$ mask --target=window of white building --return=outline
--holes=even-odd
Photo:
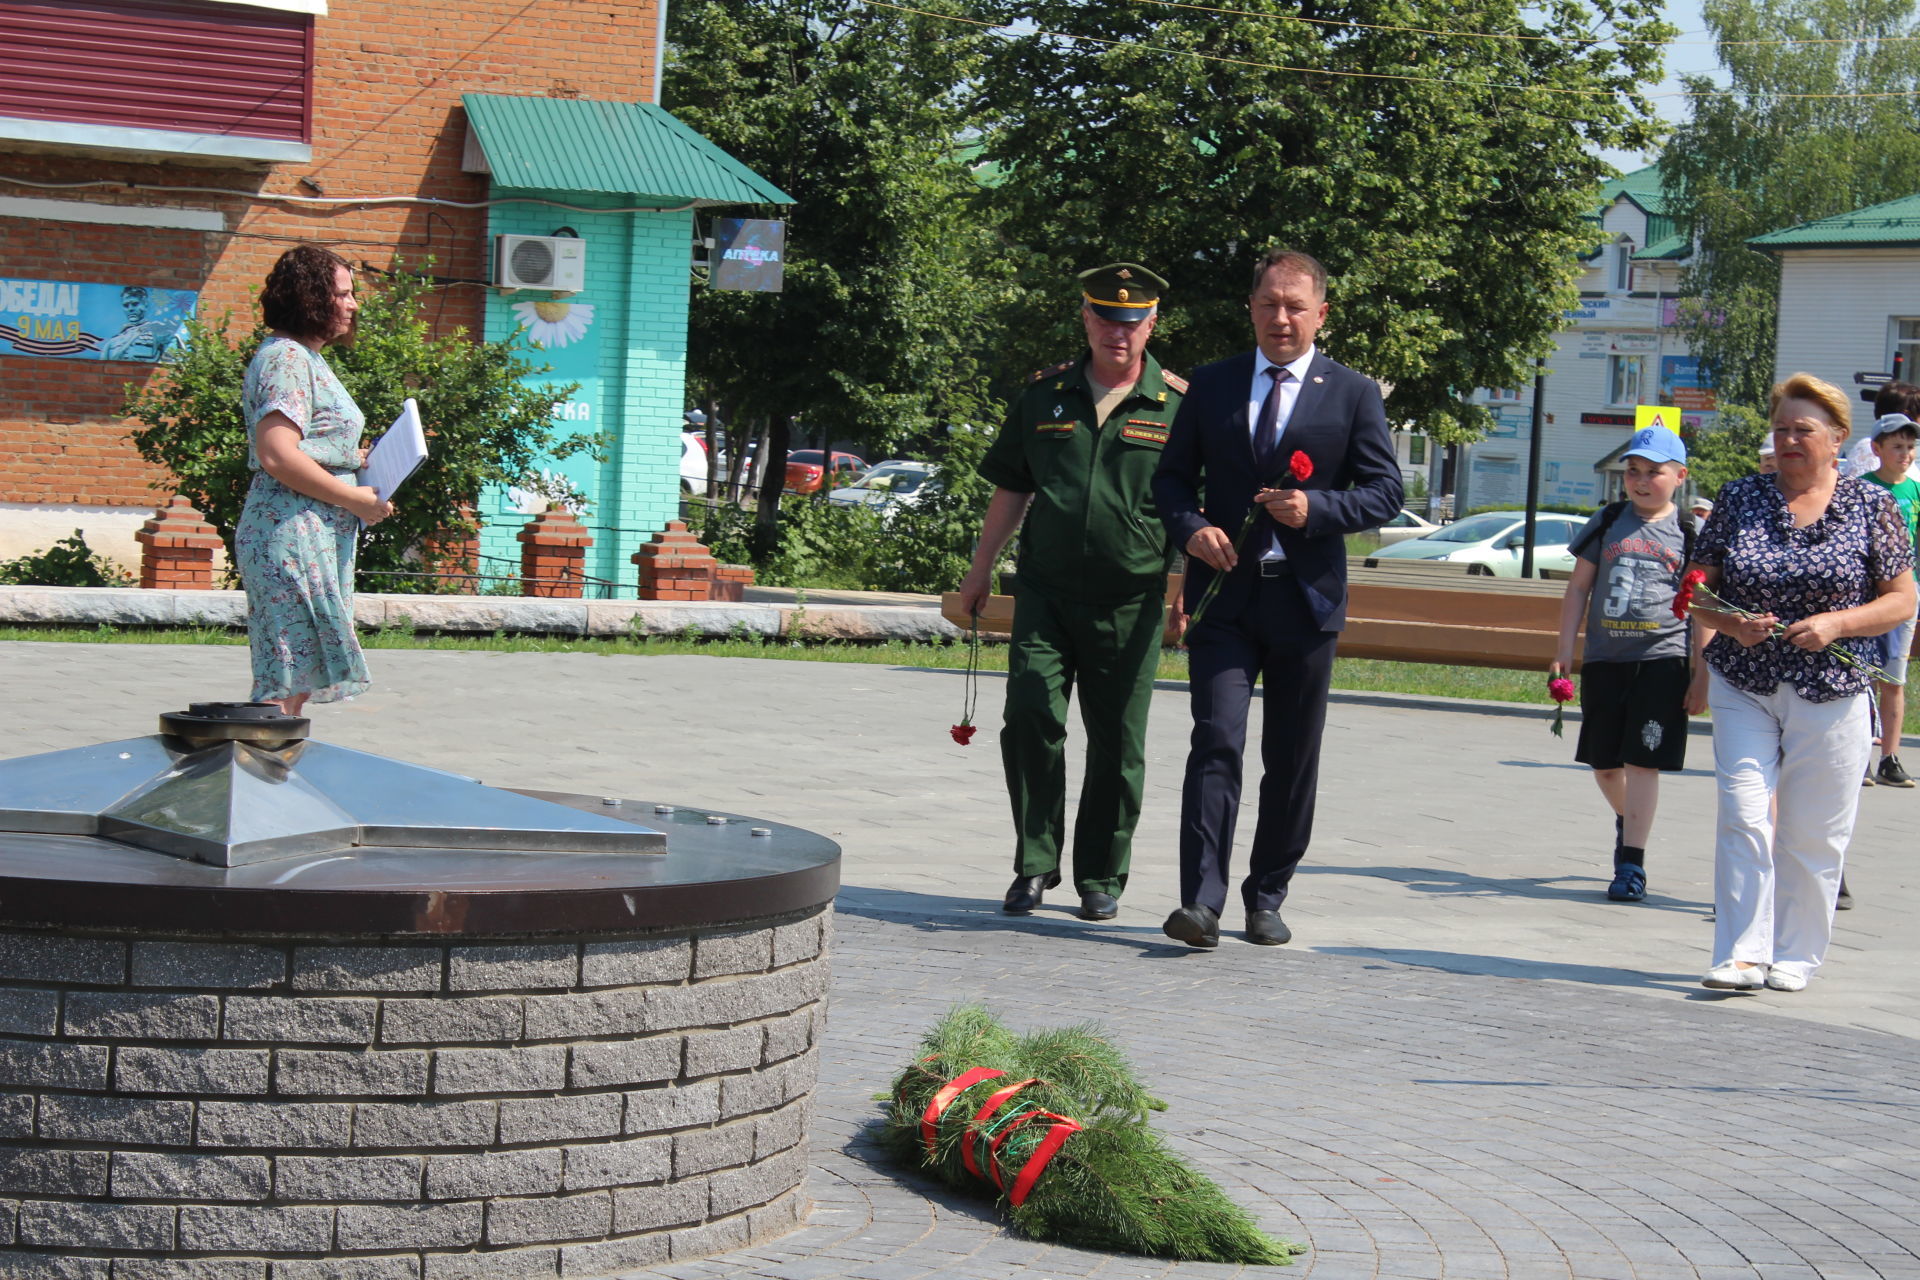
[[[1521,390],[1517,388],[1489,388],[1484,391],[1486,403],[1518,402],[1521,398]]]
[[[1626,406],[1640,403],[1644,358],[1636,355],[1609,355],[1608,404],[1615,406]]]
[[[1895,330],[1894,353],[1899,360],[1900,376],[1902,381],[1913,382],[1920,373],[1920,368],[1916,368],[1916,361],[1920,359],[1920,318],[1896,318],[1894,324]]]
[[[1616,255],[1615,277],[1613,287],[1620,291],[1631,291],[1633,277],[1632,257],[1635,251],[1634,245],[1629,241],[1623,241],[1617,246]]]

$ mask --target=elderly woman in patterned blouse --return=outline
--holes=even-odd
[[[1886,491],[1840,475],[1836,464],[1850,429],[1849,401],[1841,390],[1810,375],[1796,374],[1773,388],[1771,421],[1778,471],[1728,483],[1695,545],[1695,564],[1718,599],[1746,614],[1697,610],[1717,635],[1706,648],[1719,800],[1715,874],[1716,921],[1712,965],[1703,985],[1722,990],[1801,991],[1822,960],[1830,939],[1835,901],[1870,745],[1871,674],[1837,656],[1844,651],[1865,665],[1878,659],[1871,640],[1913,615],[1915,599],[1913,555],[1899,511]]]

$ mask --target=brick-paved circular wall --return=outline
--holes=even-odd
[[[789,1230],[801,1216],[807,1116],[824,1007],[829,910],[731,927],[576,939],[464,939],[457,943],[312,939],[222,940],[0,929],[0,1275],[15,1280],[458,1280],[498,1277],[589,1277],[737,1247]]]

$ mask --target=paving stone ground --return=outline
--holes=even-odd
[[[871,1149],[872,1098],[953,1000],[982,998],[1020,1027],[1100,1019],[1170,1104],[1161,1128],[1276,1233],[1309,1246],[1290,1273],[1322,1280],[1920,1277],[1920,1095],[1911,1078],[1920,1023],[1914,858],[1920,792],[1866,791],[1848,876],[1862,905],[1844,916],[1830,964],[1802,996],[1719,996],[1697,987],[1708,958],[1712,803],[1709,740],[1692,739],[1689,771],[1667,785],[1649,864],[1654,896],[1637,908],[1602,901],[1610,827],[1590,782],[1540,717],[1341,701],[1331,711],[1317,842],[1288,906],[1294,946],[1256,949],[1230,937],[1210,955],[1168,944],[1157,928],[1175,893],[1172,845],[1187,719],[1181,691],[1155,695],[1147,810],[1120,919],[1090,926],[1053,901],[1027,922],[1000,917],[1009,835],[994,735],[1000,689],[984,685],[981,738],[961,749],[945,735],[961,704],[957,675],[886,668],[710,659],[376,652],[374,692],[348,706],[315,709],[317,736],[509,784],[615,794],[780,819],[831,833],[845,848],[831,1017],[816,1108],[809,1225],[764,1249],[637,1272],[636,1277],[1206,1277],[1243,1271],[1052,1248],[1009,1235],[981,1205],[892,1170]],[[0,644],[10,755],[152,732],[157,710],[245,692],[245,653],[235,648]]]

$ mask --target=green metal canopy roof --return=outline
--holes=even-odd
[[[1747,243],[1766,250],[1825,247],[1875,246],[1886,247],[1920,244],[1920,193],[1750,238]]]
[[[1688,257],[1692,251],[1692,244],[1685,235],[1673,234],[1657,240],[1633,254],[1634,261],[1657,260],[1676,260]]]
[[[461,96],[483,163],[466,167],[490,173],[495,185],[510,188],[608,194],[678,204],[791,204],[794,199],[655,104],[469,93]]]

